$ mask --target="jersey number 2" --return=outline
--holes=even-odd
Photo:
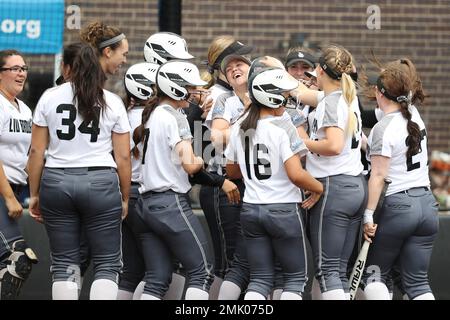
[[[407,158],[407,163],[406,161],[407,167],[407,172],[420,168],[420,161],[413,163],[413,159],[411,158],[415,155],[408,157]],[[422,129],[420,133],[421,135],[421,142],[420,142],[422,145],[422,142],[426,136],[426,130],[424,129]],[[409,146],[409,142],[408,137],[405,141],[406,146]],[[420,147],[419,151],[417,154],[422,152],[422,147]]]
[[[72,140],[75,136],[75,126],[74,122],[77,115],[77,111],[74,105],[70,104],[60,104],[56,109],[56,113],[62,113],[65,111],[69,112],[68,118],[62,118],[62,125],[68,126],[67,134],[59,129],[56,131],[57,135],[60,140]],[[90,134],[90,142],[97,142],[98,136],[100,132],[98,119],[99,117],[99,112],[97,115],[97,119],[95,119],[89,123],[83,121],[78,128],[79,131],[84,134]]]

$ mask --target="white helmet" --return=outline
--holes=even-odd
[[[188,52],[187,45],[185,39],[178,35],[174,33],[168,32],[159,32],[150,36],[147,40],[144,47],[144,56],[146,61],[149,62],[156,63],[160,65],[164,63],[169,60],[176,59],[180,59],[185,60],[195,58]]]
[[[143,62],[145,63],[138,63],[133,65],[126,71],[124,80],[127,93],[136,98],[142,100],[146,100],[150,98],[153,94],[152,86],[156,81],[156,73],[159,66],[158,64]]]
[[[208,83],[201,79],[199,69],[191,62],[179,60],[172,60],[161,65],[157,72],[156,79],[156,83],[158,90],[162,92],[169,97],[178,101],[187,99],[189,96],[188,90],[185,88],[188,86],[203,86]]]
[[[250,77],[248,85],[249,91],[249,95],[253,103],[271,108],[278,108],[286,103],[286,98],[281,94],[284,92],[290,91],[298,87],[298,81],[289,74],[284,69],[278,68],[265,68],[256,72]]]

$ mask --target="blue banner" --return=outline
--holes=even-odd
[[[0,50],[5,49],[15,49],[24,53],[41,54],[54,54],[60,52],[63,46],[64,18],[65,13],[64,6],[64,0],[0,0]]]

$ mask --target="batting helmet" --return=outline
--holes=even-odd
[[[172,60],[161,65],[157,72],[156,79],[156,83],[158,90],[173,99],[178,101],[187,99],[190,96],[186,87],[191,86],[203,86],[208,83],[201,79],[199,70],[192,62],[177,60]]]
[[[146,61],[149,62],[156,63],[160,65],[164,63],[169,60],[176,59],[180,59],[185,60],[195,58],[188,52],[187,45],[185,39],[178,35],[174,33],[166,32],[159,32],[150,36],[147,40],[144,47],[144,56]]]
[[[142,100],[146,100],[153,95],[152,85],[156,83],[156,73],[159,66],[158,64],[144,62],[135,64],[130,67],[125,74],[124,83],[125,81],[125,88],[128,94],[138,99]]]

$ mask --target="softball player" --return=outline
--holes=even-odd
[[[80,51],[83,46],[82,42],[70,44],[64,48],[62,58],[60,69],[61,69],[61,76],[55,81],[58,86],[66,82],[70,81],[72,71],[75,59],[80,53]],[[84,230],[81,230],[80,257],[80,283],[79,292],[83,283],[84,276],[90,264],[90,250],[86,235]]]
[[[366,201],[366,193],[367,183],[362,175],[363,167],[360,160],[361,136],[361,121],[356,94],[355,84],[349,75],[352,71],[353,62],[351,54],[344,47],[330,46],[324,50],[316,69],[318,86],[323,90],[325,96],[317,105],[314,116],[309,138],[305,137],[305,143],[309,150],[306,161],[306,169],[324,185],[324,194],[320,201],[309,213],[310,220],[311,244],[315,265],[315,273],[320,285],[323,299],[348,299],[347,263],[355,243]],[[313,92],[317,101],[319,96],[319,92]]]
[[[144,277],[145,268],[142,251],[136,226],[143,223],[137,214],[135,208],[139,194],[138,190],[139,186],[142,157],[142,147],[140,151],[134,141],[132,136],[130,136],[130,145],[132,153],[131,164],[132,171],[129,204],[129,211],[127,216],[122,223],[122,241],[123,271],[120,278],[117,300],[131,300],[138,285]],[[124,78],[124,83],[127,94],[127,104],[128,108],[127,113],[131,128],[131,132],[141,125],[142,119],[142,114],[145,106],[152,102],[150,100],[154,93],[154,87],[156,76],[156,72],[159,66],[158,64],[144,62],[146,63],[138,63],[130,67],[126,72]]]
[[[215,277],[210,292],[210,299],[217,300],[221,286],[226,273],[234,256],[236,241],[236,223],[240,208],[240,204],[233,205],[228,202],[225,193],[221,191],[218,187],[206,186],[202,186],[199,193],[200,204],[205,216],[209,229],[213,245],[214,253],[214,273]],[[212,173],[223,175],[222,167],[223,165],[215,156],[214,146],[210,144],[211,132],[211,127],[213,120],[213,112],[218,112],[218,110],[225,110],[224,103],[227,98],[234,96],[233,90],[221,69],[221,65],[225,57],[232,54],[241,55],[250,53],[254,48],[244,45],[231,36],[224,35],[214,39],[208,49],[207,60],[208,73],[207,76],[208,86],[213,104],[203,123],[202,130],[203,144],[202,142],[203,157],[208,165],[207,170]],[[239,280],[238,286],[232,284],[232,288],[239,290],[246,285]],[[243,184],[238,182],[237,185],[243,195]]]
[[[126,57],[128,53],[128,41],[123,33],[118,29],[98,21],[94,21],[81,30],[80,35],[81,41],[88,43],[93,47],[96,48],[100,63],[105,74],[112,75],[117,73],[122,65],[126,63]]]
[[[80,231],[84,228],[91,252],[91,257],[94,263],[94,279],[90,292],[90,299],[116,299],[118,288],[117,284],[121,265],[121,217],[125,217],[127,212],[131,173],[129,139],[129,125],[124,105],[119,97],[103,89],[105,77],[94,49],[88,45],[84,45],[75,59],[70,82],[46,91],[40,99],[36,108],[33,123],[31,149],[28,163],[30,175],[30,213],[37,219],[43,219],[49,239],[52,259],[51,270],[53,276],[52,299],[78,299],[80,252]],[[48,145],[48,153],[44,168],[44,153]],[[114,160],[110,152],[114,151]]]
[[[145,125],[145,139],[143,144],[141,185],[139,189],[141,196],[138,201],[138,214],[145,223],[140,229],[140,238],[143,249],[146,268],[144,293],[140,299],[147,300],[161,299],[167,291],[172,273],[172,254],[181,262],[187,273],[189,280],[185,298],[189,300],[194,299],[208,299],[208,291],[213,278],[211,261],[207,249],[206,237],[198,218],[193,214],[187,194],[191,187],[187,176],[202,170],[203,160],[193,154],[190,140],[192,136],[185,116],[177,110],[188,105],[187,101],[192,93],[195,86],[201,86],[206,84],[200,77],[197,67],[191,63],[177,60],[165,62],[158,70],[156,80],[159,104],[151,113],[149,119]]]
[[[21,287],[31,272],[32,264],[37,262],[36,257],[23,238],[16,219],[22,216],[23,208],[18,200],[21,190],[27,183],[27,174],[25,170],[27,155],[31,138],[31,124],[32,114],[27,105],[16,97],[22,92],[27,76],[28,67],[25,63],[23,56],[17,50],[1,50],[0,55],[0,196],[0,296],[1,300],[16,299],[20,292]]]
[[[226,176],[225,169],[226,162],[224,158],[223,151],[228,142],[231,126],[244,112],[245,107],[240,97],[246,96],[247,90],[247,80],[250,61],[242,55],[231,54],[225,57],[222,62],[220,69],[233,89],[229,94],[223,94],[219,96],[212,111],[211,134],[211,140],[214,147],[215,155],[213,162],[217,169],[217,173]],[[227,265],[224,276],[224,280],[220,287],[218,300],[237,300],[242,292],[246,289],[250,278],[249,268],[246,256],[246,250],[240,222],[240,211],[242,206],[242,202],[235,204],[229,203],[226,198],[224,193],[219,193],[218,198],[218,210],[216,217],[219,223],[218,225],[223,235],[224,246],[226,250],[222,253],[230,254],[232,256],[226,256],[224,261]],[[244,184],[242,179],[234,179],[233,181],[239,189],[240,194],[244,194]]]
[[[394,263],[398,260],[403,288],[410,299],[421,300],[434,300],[428,280],[428,270],[434,241],[438,231],[438,205],[430,190],[428,171],[427,139],[425,126],[416,108],[411,104],[412,92],[416,85],[416,78],[399,65],[391,64],[379,75],[376,87],[376,98],[379,106],[384,113],[382,120],[373,127],[368,139],[368,151],[372,168],[369,183],[369,198],[364,216],[364,233],[367,240],[375,236],[366,264],[367,268],[363,280],[366,285],[364,291],[367,299],[390,299],[388,290],[384,283]],[[391,178],[392,182],[387,189],[378,225],[374,225],[372,215],[378,201],[385,177]]]
[[[297,87],[297,81],[284,70],[277,68],[266,68],[249,75],[248,88],[252,103],[248,112],[234,127],[225,154],[228,160],[227,172],[230,177],[243,177],[246,188],[241,215],[241,221],[246,242],[248,260],[250,265],[250,282],[244,298],[262,300],[267,298],[273,288],[275,256],[280,261],[283,271],[284,285],[281,299],[301,299],[306,279],[306,252],[303,226],[297,205],[302,201],[299,187],[303,187],[313,193],[302,203],[306,207],[314,206],[323,190],[322,185],[301,168],[300,155],[307,151],[290,120],[283,116],[286,99],[292,89]]]

